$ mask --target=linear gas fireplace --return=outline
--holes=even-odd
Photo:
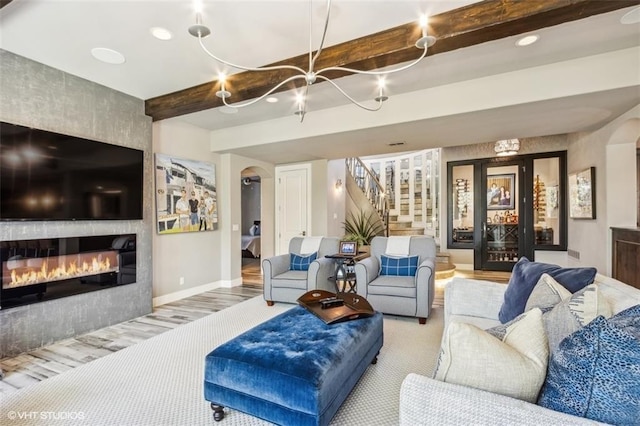
[[[132,234],[116,235],[9,241],[0,242],[1,277],[0,298],[0,309],[4,309],[108,288],[136,282],[136,236]]]

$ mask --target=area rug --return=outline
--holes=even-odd
[[[293,306],[279,303],[272,307],[267,307],[263,299],[259,296],[79,367],[3,397],[0,403],[0,424],[13,425],[214,425],[226,426],[269,424],[259,419],[233,410],[227,410],[225,419],[220,423],[214,422],[209,404],[203,397],[203,378],[204,358],[212,349],[239,334]],[[411,372],[430,375],[435,365],[442,332],[443,308],[434,308],[425,325],[419,325],[417,319],[384,316],[384,344],[376,365],[370,365],[330,424],[338,425],[393,425],[398,423],[399,390],[403,379]]]

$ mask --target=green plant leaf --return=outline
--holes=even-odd
[[[373,213],[367,215],[364,211],[360,210],[357,214],[350,213],[346,221],[343,223],[346,236],[345,236],[348,240],[357,241],[359,245],[369,245],[371,241],[376,235],[380,235],[384,230],[383,225],[379,222],[374,220]]]

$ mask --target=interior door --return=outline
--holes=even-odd
[[[510,162],[502,162],[498,164],[483,164],[481,178],[481,212],[482,222],[480,250],[475,260],[480,263],[480,269],[487,270],[498,270],[511,271],[514,265],[523,254],[523,243],[524,215],[520,214],[524,211],[523,181],[524,177],[524,163],[518,160]]]
[[[276,173],[277,178],[276,201],[276,216],[277,254],[288,253],[289,242],[293,237],[309,235],[310,219],[310,199],[309,195],[310,175],[311,169],[309,164],[287,166],[277,168]]]

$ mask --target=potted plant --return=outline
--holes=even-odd
[[[362,251],[368,252],[371,241],[375,236],[379,235],[384,231],[384,227],[382,223],[374,217],[374,211],[367,215],[362,209],[356,214],[350,213],[345,222],[343,222],[345,233],[344,239],[358,242],[358,245]]]

